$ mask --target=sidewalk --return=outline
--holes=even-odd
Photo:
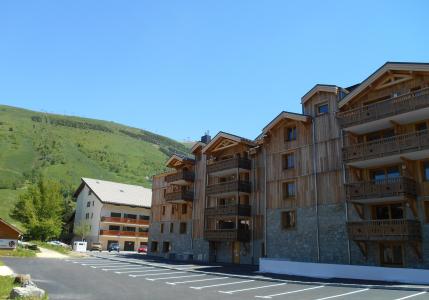
[[[35,255],[39,258],[49,258],[60,259],[64,259],[69,258],[69,256],[59,253],[55,251],[40,247],[39,246],[40,253],[38,253]]]

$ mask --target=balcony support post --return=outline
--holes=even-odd
[[[418,219],[418,213],[417,202],[415,198],[411,197],[406,197],[407,201],[408,204],[412,212],[414,217],[417,219]]]

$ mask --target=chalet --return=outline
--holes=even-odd
[[[264,127],[260,135],[253,140],[220,131],[213,139],[205,136],[191,148],[193,158],[171,157],[167,164],[171,171],[154,176],[152,221],[149,250],[151,254],[201,260],[249,264],[258,264],[260,257],[300,262],[415,268],[429,268],[429,64],[388,62],[360,83],[349,87],[324,84],[317,84],[301,98],[302,113],[283,111]]]
[[[17,246],[18,240],[22,237],[22,233],[19,229],[0,218],[0,249],[15,249]]]

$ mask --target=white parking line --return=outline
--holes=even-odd
[[[107,265],[105,266],[110,265],[122,265],[127,264],[127,265],[130,263],[126,263],[110,262],[106,262],[102,263],[83,263],[80,265],[87,266],[100,266]]]
[[[324,286],[318,286],[314,287],[308,288],[296,290],[282,293],[275,294],[263,296],[254,296],[257,298],[269,299],[273,297],[284,295],[296,293],[302,292],[304,291],[316,289],[326,287]]]
[[[335,298],[349,295],[359,293],[364,292],[369,290],[369,288],[365,288],[367,289],[363,289],[350,292],[336,295],[326,297],[315,299],[316,300],[323,300]]]
[[[166,282],[166,283],[171,285],[182,284],[198,282],[207,281],[216,280],[227,279],[230,277],[218,277],[214,278],[211,278],[198,280],[194,280],[179,282]]]
[[[118,266],[126,267],[131,265],[129,264],[123,264],[119,265],[119,264],[117,265],[86,265],[88,266],[95,269],[98,268],[106,268]]]
[[[187,273],[183,271],[181,272],[171,272],[163,273],[159,273],[151,274],[153,273],[146,274],[142,274],[134,275],[132,274],[128,275],[128,276],[136,278],[137,277],[155,276],[160,275],[167,275],[174,274],[178,274],[182,273],[180,274]]]
[[[174,279],[190,277],[196,277],[207,276],[204,274],[200,274],[198,275],[191,275],[179,276],[171,277],[155,278],[146,278],[146,280],[150,281],[165,280],[170,279]]]
[[[219,291],[220,293],[231,294],[246,291],[259,289],[271,287],[280,286],[286,285],[288,283],[281,283],[279,284],[275,284],[263,286],[255,287],[244,289],[228,291]]]
[[[145,267],[137,266],[131,266],[127,267],[118,267],[102,269],[104,271],[117,271],[126,270],[141,269],[145,269]]]
[[[218,284],[205,286],[193,287],[189,287],[193,289],[199,290],[207,288],[215,287],[220,286],[231,285],[245,283],[252,282],[255,280],[247,280],[243,281],[233,282]]]
[[[421,292],[419,293],[418,293],[410,295],[400,298],[394,299],[395,300],[400,300],[407,299],[421,295],[425,294],[426,293],[428,292]]]
[[[138,270],[122,271],[116,271],[115,273],[119,274],[134,273],[144,273],[149,272],[146,270],[151,269],[155,269],[155,267],[147,267],[145,268],[141,268],[144,270]],[[163,270],[157,270],[158,272],[161,271],[165,271]],[[154,271],[156,270],[151,270]]]

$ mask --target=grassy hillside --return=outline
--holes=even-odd
[[[168,156],[174,153],[188,154],[188,148],[183,144],[162,136],[146,131],[111,122],[82,118],[42,113],[13,107],[0,105],[0,217],[11,221],[8,215],[10,209],[26,186],[36,174],[40,173],[49,178],[59,181],[70,188],[77,188],[81,177],[89,177],[141,185],[150,188],[151,176],[164,170],[164,164]]]

